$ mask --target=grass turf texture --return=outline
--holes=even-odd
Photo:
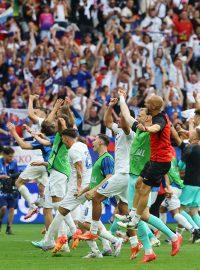
[[[139,255],[135,260],[131,261],[129,260],[130,250],[130,243],[124,245],[120,254],[119,257],[105,257],[102,259],[83,259],[82,257],[88,253],[89,249],[86,243],[82,242],[76,250],[71,250],[71,253],[67,254],[62,252],[54,255],[49,251],[45,252],[31,245],[30,241],[35,240],[40,240],[42,236],[40,233],[43,225],[24,224],[26,225],[14,225],[13,227],[14,235],[6,235],[5,230],[6,226],[4,224],[0,233],[0,270],[44,270],[113,270],[129,270],[133,269],[148,270],[200,270],[200,244],[191,244],[188,240],[190,236],[189,233],[184,233],[184,238],[181,250],[177,256],[173,257],[170,256],[171,249],[171,245],[163,242],[164,236],[161,237],[162,243],[160,247],[154,249],[157,255],[157,260],[147,264],[141,264],[140,261],[142,259],[144,252],[142,248]],[[99,248],[101,246],[100,240],[98,241]]]

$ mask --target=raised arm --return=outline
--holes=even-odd
[[[90,110],[92,106],[95,99],[96,94],[94,90],[92,90],[90,96],[87,101],[87,106],[85,114],[85,119],[86,121],[89,117]]]
[[[136,121],[135,118],[133,118],[130,114],[129,108],[128,107],[125,101],[126,91],[124,89],[120,88],[118,90],[119,100],[121,113],[123,117],[126,121],[130,128],[131,127],[132,127],[134,122]]]
[[[53,109],[48,116],[47,115],[46,121],[51,122],[53,122],[55,118],[56,114],[58,111],[62,106],[64,101],[62,100],[64,99],[58,99],[55,104],[53,108]]]
[[[116,98],[112,98],[105,112],[104,117],[104,123],[107,128],[112,129],[113,119],[112,115],[113,109],[113,108],[115,105],[116,103],[117,105],[118,99]]]
[[[139,125],[137,126],[140,131],[145,131],[151,133],[156,133],[160,131],[161,130],[161,126],[159,124],[155,124],[149,127],[145,127],[144,125],[140,123],[141,124],[137,124]]]
[[[35,113],[33,108],[33,104],[34,100],[38,99],[40,97],[36,95],[31,95],[29,96],[28,111],[28,115],[29,119],[33,121],[33,123],[38,123],[38,117]]]
[[[32,135],[35,139],[36,140],[40,143],[45,146],[50,146],[53,144],[47,139],[40,138],[42,137],[37,134],[32,133]]]
[[[8,128],[10,132],[13,136],[18,144],[22,149],[33,149],[32,145],[31,144],[26,142],[21,138],[19,136],[16,131],[15,126],[10,122],[8,122],[7,127]]]
[[[67,96],[65,99],[65,105],[67,110],[67,114],[69,121],[70,125],[74,128],[77,128],[76,123],[75,117],[74,116],[70,108],[71,102],[69,98]]]
[[[181,88],[176,88],[179,96],[179,105],[182,106],[183,106],[183,104],[184,98],[182,93],[180,89]]]
[[[195,102],[195,109],[200,109],[200,103],[198,99],[198,92],[196,89],[194,92],[193,90],[193,95]]]

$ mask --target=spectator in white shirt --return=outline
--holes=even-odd
[[[135,20],[134,16],[133,18],[133,13],[132,11],[134,3],[134,1],[132,0],[128,0],[125,7],[122,9],[121,16],[121,20],[123,24],[124,22],[125,27],[125,31],[129,32],[131,29],[131,25]]]
[[[176,57],[178,58],[175,58],[174,63],[170,65],[169,77],[169,81],[170,80],[174,83],[175,87],[181,89],[183,96],[184,96],[183,109],[186,109],[187,107],[187,97],[185,89],[185,77],[183,73],[183,64],[180,58]]]
[[[116,6],[116,0],[109,0],[109,5],[106,7],[104,7],[103,16],[103,17],[106,22],[105,26],[105,30],[106,32],[106,28],[111,24],[114,19],[117,24],[120,24],[121,10],[120,8]]]
[[[93,44],[92,43],[92,38],[91,33],[86,33],[84,39],[83,43],[80,47],[82,56],[86,48],[89,48],[93,54],[94,54],[96,50],[96,46]]]
[[[141,26],[143,29],[149,31],[149,35],[153,38],[151,39],[156,42],[159,34],[162,22],[160,18],[158,17],[156,17],[156,11],[154,7],[151,7],[149,10],[149,15],[147,15],[143,21],[142,20]]]
[[[192,60],[191,65],[193,70],[196,71],[200,72],[200,25],[196,27],[195,34],[193,34],[190,38],[188,44],[188,46],[192,55]]]
[[[193,97],[193,92],[196,91],[198,92],[200,98],[200,81],[198,79],[196,74],[194,73],[192,73],[190,77],[190,80],[186,82],[187,97],[190,104],[191,103],[195,103],[195,101]]]

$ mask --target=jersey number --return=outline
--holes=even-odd
[[[85,153],[86,156],[85,165],[87,169],[91,169],[92,167],[92,161],[90,153],[88,151],[86,152]]]

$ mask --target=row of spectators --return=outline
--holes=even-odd
[[[182,111],[194,108],[195,100],[200,99],[200,2],[193,0],[130,0],[126,1],[106,0],[65,0],[61,1],[55,0],[44,1],[30,0],[14,2],[1,0],[0,8],[0,19],[8,9],[14,10],[14,16],[8,17],[5,23],[0,25],[0,106],[1,110],[0,121],[0,139],[9,144],[10,138],[6,128],[6,123],[12,116],[12,121],[21,127],[24,122],[31,126],[32,122],[20,118],[18,109],[27,109],[30,95],[36,95],[37,106],[45,109],[51,110],[56,99],[69,96],[74,113],[82,123],[79,128],[81,135],[94,135],[100,132],[106,132],[102,122],[105,109],[111,97],[117,96],[117,86],[123,87],[128,93],[128,104],[137,117],[139,108],[143,107],[146,97],[154,93],[159,94],[165,101],[165,108],[171,120],[175,124],[182,121]],[[119,109],[117,105],[113,113],[117,121]],[[11,108],[15,116],[9,114],[7,108]]]

